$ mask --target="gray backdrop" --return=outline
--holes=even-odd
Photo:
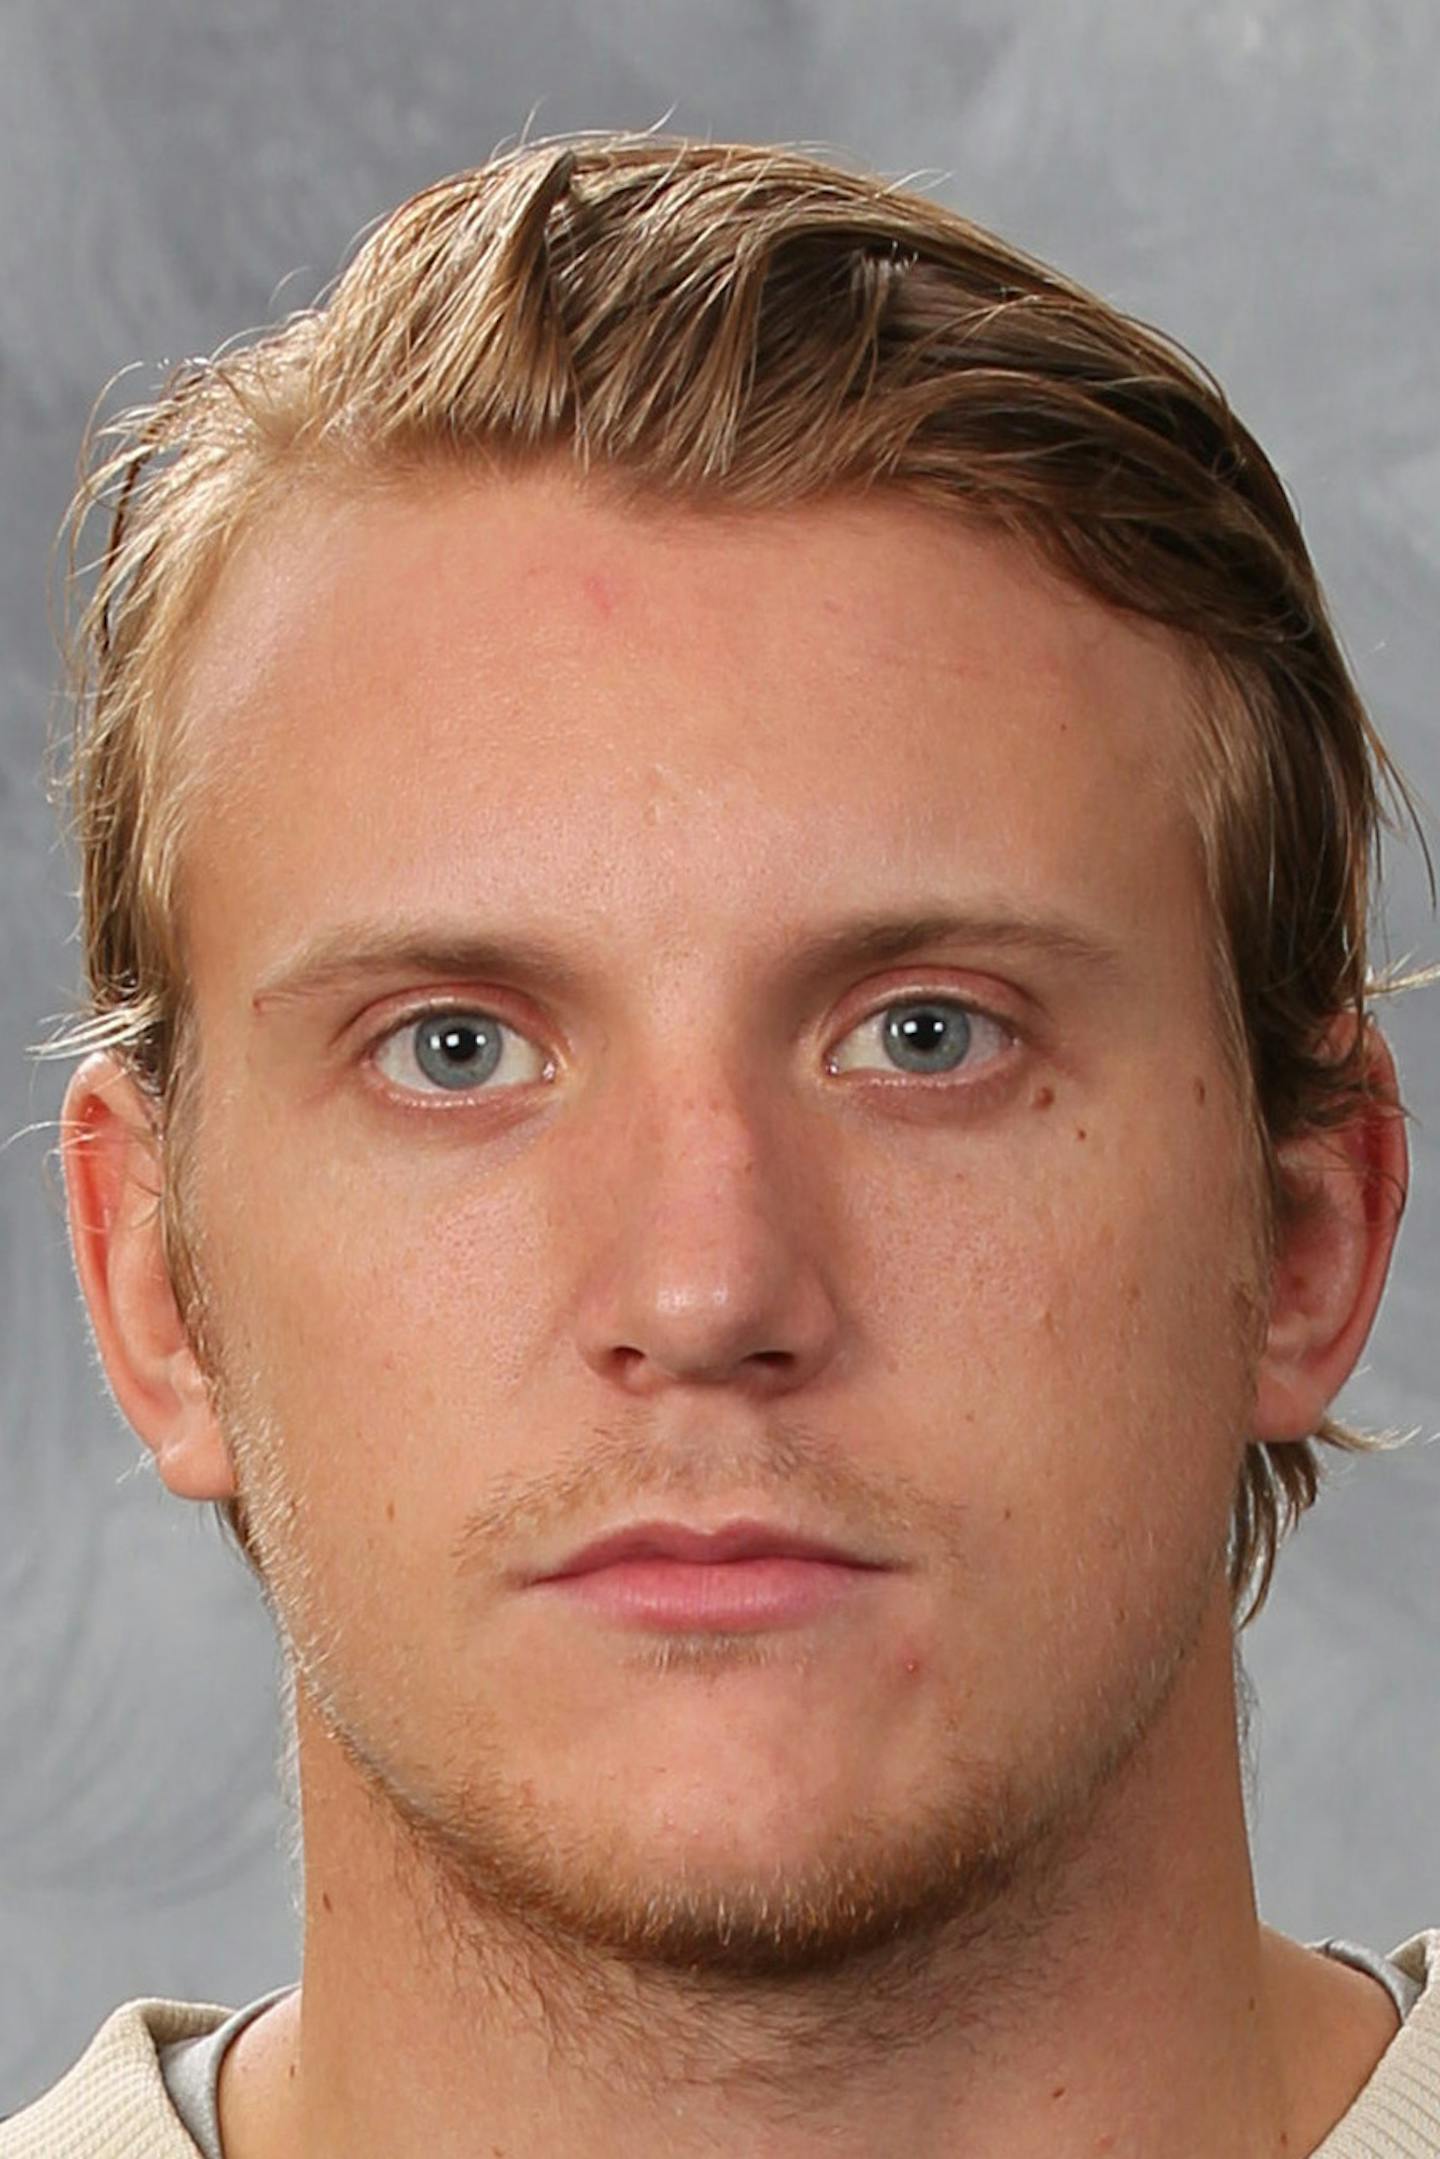
[[[5,924],[0,1153],[0,2113],[52,2078],[118,2000],[145,1992],[238,2001],[294,1975],[297,1951],[275,1776],[274,1650],[250,1586],[201,1511],[167,1499],[103,1398],[72,1288],[49,1153],[61,1074],[31,1075],[22,1051],[76,989],[70,868],[55,847],[36,778],[54,669],[44,599],[46,561],[90,401],[122,363],[182,358],[309,296],[360,226],[415,187],[532,127],[649,126],[826,143],[935,191],[1180,336],[1214,365],[1288,477],[1376,716],[1423,793],[1435,800],[1440,747],[1432,715],[1440,589],[1440,405],[1436,391],[1439,9],[1429,0],[680,0],[350,0],[4,0],[0,7],[0,611],[0,892]],[[1387,1308],[1347,1407],[1368,1422],[1419,1429],[1411,1448],[1345,1469],[1284,1557],[1272,1605],[1247,1640],[1260,1701],[1257,1862],[1266,1916],[1299,1936],[1344,1932],[1386,1947],[1440,1915],[1433,1823],[1440,1782],[1432,1541],[1440,1510],[1433,1285],[1440,1248],[1438,990],[1395,1011],[1393,1027],[1413,1104],[1417,1187]],[[1393,950],[1440,955],[1413,849],[1394,860]]]

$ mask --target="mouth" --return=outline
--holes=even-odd
[[[533,1591],[565,1600],[600,1618],[652,1631],[684,1633],[749,1632],[806,1624],[854,1597],[893,1568],[888,1563],[776,1525],[738,1520],[708,1531],[670,1522],[644,1522],[593,1541],[566,1557],[557,1567],[530,1579]]]

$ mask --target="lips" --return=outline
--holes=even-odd
[[[708,1532],[675,1523],[652,1522],[632,1526],[582,1546],[554,1569],[531,1579],[532,1592],[595,1620],[661,1634],[749,1634],[815,1624],[845,1609],[861,1591],[892,1569],[827,1540],[756,1522],[733,1522]]]
[[[638,1561],[665,1561],[714,1566],[764,1559],[790,1559],[867,1568],[876,1564],[829,1542],[760,1523],[736,1522],[707,1532],[676,1524],[658,1522],[638,1525],[602,1538],[581,1548],[539,1579],[563,1580]]]

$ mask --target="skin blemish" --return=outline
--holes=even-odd
[[[1058,2100],[1064,2097],[1067,2087],[1062,2084],[1051,2091],[1051,2100]]]
[[[333,1906],[330,1894],[326,1891],[322,1891],[322,1907],[328,1913],[333,1911]]]
[[[395,1505],[393,1500],[387,1500],[386,1505],[385,1512],[387,1520],[393,1522],[395,1518]]]
[[[1197,1076],[1193,1082],[1194,1096],[1197,1106],[1204,1107],[1207,1097],[1207,1092],[1204,1080]]]
[[[1086,1128],[1077,1126],[1075,1129],[1075,1135],[1077,1140],[1082,1142],[1086,1140],[1088,1136]]]
[[[1043,1085],[1037,1089],[1032,1099],[1032,1107],[1038,1110],[1046,1109],[1053,1105],[1055,1097],[1053,1088],[1048,1085]]]
[[[582,580],[582,591],[596,613],[603,619],[608,620],[615,612],[616,596],[613,584],[603,573],[593,572],[586,574]]]

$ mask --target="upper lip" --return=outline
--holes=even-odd
[[[862,1567],[882,1564],[826,1539],[755,1521],[734,1521],[708,1531],[666,1521],[646,1521],[598,1538],[573,1552],[534,1579],[551,1580],[590,1572],[627,1561],[658,1558],[702,1564],[714,1564],[765,1557],[791,1557]]]

